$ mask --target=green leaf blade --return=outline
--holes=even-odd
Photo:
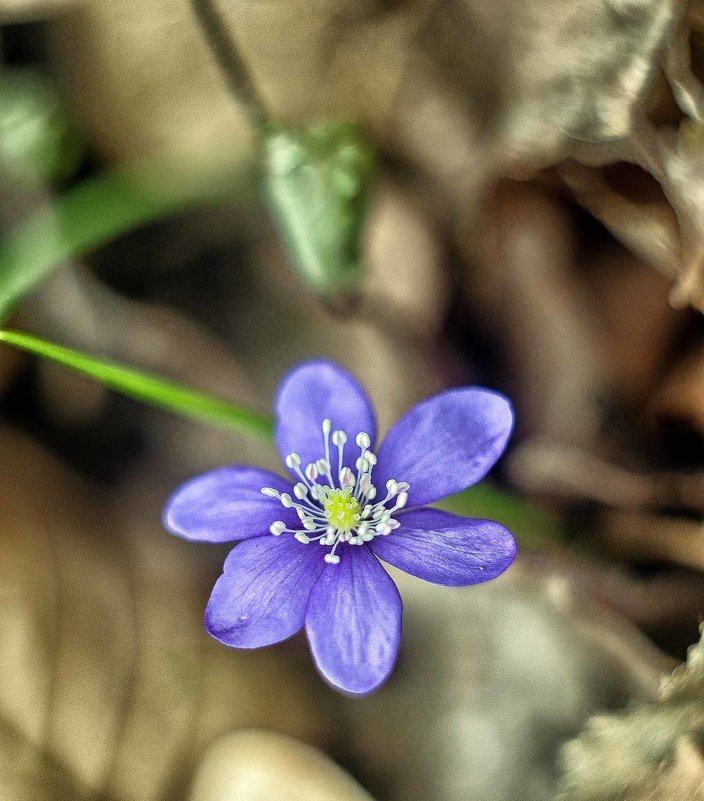
[[[70,260],[84,255],[117,237],[138,227],[210,202],[217,202],[250,191],[253,186],[253,175],[247,174],[239,175],[237,185],[231,178],[218,180],[210,176],[180,176],[167,181],[156,178],[159,172],[154,164],[148,168],[132,168],[104,174],[87,180],[50,201],[17,227],[0,242],[0,320],[5,320],[19,302],[54,271]]]
[[[108,388],[133,399],[200,421],[243,433],[269,439],[273,436],[273,423],[270,416],[219,397],[191,389],[176,382],[153,375],[146,372],[76,351],[19,331],[0,330],[0,341],[19,349],[62,365],[98,382]]]

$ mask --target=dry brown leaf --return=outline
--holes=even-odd
[[[690,427],[695,431],[704,432],[704,352],[700,348],[680,360],[671,370],[653,396],[648,407],[648,415],[657,420],[672,420]]]
[[[598,394],[605,382],[600,330],[593,300],[584,281],[575,273],[576,245],[572,224],[560,203],[538,188],[508,182],[500,186],[483,222],[478,253],[474,242],[466,239],[464,246],[473,267],[464,277],[465,293],[475,305],[473,310],[503,345],[513,383],[509,392],[521,401],[519,423],[523,431],[558,437],[573,442],[590,442],[599,426]]]
[[[601,514],[597,537],[612,551],[633,560],[656,562],[664,561],[704,570],[704,526],[701,522],[669,515],[660,515],[628,511],[608,511]]]
[[[701,302],[702,244],[699,155],[686,145],[685,137],[654,127],[646,115],[662,96],[665,74],[683,113],[699,121],[704,92],[690,68],[687,33],[697,14],[684,19],[685,0],[581,0],[566,11],[561,0],[504,0],[500,3],[434,2],[380,6],[371,2],[275,2],[266,4],[223,0],[217,5],[252,72],[256,84],[273,116],[297,126],[333,116],[361,120],[381,147],[410,166],[430,194],[439,216],[451,216],[459,228],[475,220],[495,179],[509,173],[520,177],[572,157],[593,167],[624,161],[639,165],[662,184],[664,199],[647,205],[622,197],[595,174],[567,165],[564,176],[579,200],[634,252],[678,281],[673,297],[675,302]],[[124,161],[155,154],[181,165],[231,167],[252,155],[251,129],[242,111],[231,98],[186,4],[170,0],[141,5],[133,0],[93,0],[56,25],[57,50],[76,106],[95,145],[110,159]]]
[[[525,492],[562,501],[594,501],[620,510],[665,507],[683,507],[696,512],[704,512],[704,474],[700,471],[639,472],[626,468],[567,443],[545,438],[531,438],[518,445],[508,457],[508,470],[513,484]]]
[[[505,133],[508,146],[529,163],[536,159],[552,165],[566,156],[573,141],[601,142],[629,137],[637,127],[639,112],[654,81],[658,66],[657,59],[681,13],[683,4],[677,0],[654,2],[647,0],[625,3],[614,0],[582,0],[567,7],[559,0],[548,0],[542,2],[518,3],[514,9],[512,35],[509,44],[513,66],[512,101]]]
[[[13,23],[20,23],[44,19],[64,12],[70,8],[75,6],[82,0],[0,0],[0,24]]]
[[[201,749],[219,733],[240,726],[266,726],[306,740],[320,741],[322,719],[310,696],[309,673],[284,668],[282,651],[236,652],[215,644],[203,631],[202,613],[209,585],[219,571],[220,554],[185,544],[163,534],[156,519],[111,508],[110,499],[85,484],[19,434],[0,430],[4,458],[0,467],[3,501],[0,511],[0,594],[0,719],[3,723],[4,764],[17,764],[17,770],[0,772],[0,797],[19,792],[21,763],[7,761],[15,754],[24,754],[27,782],[77,788],[76,798],[108,797],[129,801],[184,797],[182,778],[192,770]]]

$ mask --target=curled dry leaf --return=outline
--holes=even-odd
[[[636,128],[640,109],[654,81],[658,66],[657,58],[679,17],[682,3],[677,1],[638,0],[634,3],[624,3],[619,0],[586,0],[567,8],[559,0],[515,4],[511,57],[514,63],[512,93],[515,97],[504,134],[510,148],[530,163],[537,154],[542,162],[553,164],[565,157],[574,141],[600,142],[628,137]]]
[[[702,640],[691,648],[686,663],[663,681],[657,701],[649,704],[634,704],[623,713],[593,717],[578,738],[566,745],[563,751],[563,775],[556,801],[701,801],[704,797],[704,755],[702,748],[704,733],[704,635]]]

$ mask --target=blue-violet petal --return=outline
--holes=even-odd
[[[163,523],[170,532],[185,539],[214,542],[225,542],[268,534],[270,525],[277,520],[283,520],[289,526],[299,526],[298,517],[292,509],[284,509],[277,498],[264,497],[261,493],[261,488],[269,486],[281,492],[291,492],[290,482],[271,472],[257,468],[237,466],[227,466],[207,472],[187,481],[177,488],[166,503],[163,514]]]
[[[465,489],[482,479],[495,463],[505,448],[513,426],[513,414],[510,402],[503,395],[477,387],[464,387],[445,391],[418,404],[392,426],[378,450],[378,460],[373,479],[376,487],[383,487],[388,479],[410,483],[408,494],[408,506],[423,506]]]
[[[379,558],[412,575],[433,583],[449,586],[465,586],[490,580],[502,573],[512,563],[516,550],[516,544],[510,532],[499,523],[489,520],[462,517],[434,509],[418,509],[397,515],[401,526],[388,536],[375,538],[369,545]]]
[[[343,430],[347,435],[344,464],[352,470],[359,451],[355,445],[355,436],[361,432],[366,432],[374,444],[376,433],[376,424],[373,410],[366,394],[354,377],[334,363],[322,359],[306,362],[290,371],[281,382],[275,402],[276,422],[275,440],[283,460],[290,453],[294,452],[301,456],[303,467],[325,456],[322,422],[328,418],[331,422],[331,430]],[[335,450],[331,457],[336,472]]]
[[[305,627],[315,662],[323,677],[336,688],[355,694],[366,694],[377,688],[389,675],[396,660],[401,632],[402,602],[394,582],[367,547],[345,545],[338,550],[341,560],[339,564],[327,566],[313,588],[306,613]]]
[[[305,546],[290,537],[268,537],[248,539],[235,547],[226,560],[223,573],[216,583],[207,606],[205,617],[206,628],[213,637],[227,645],[242,648],[255,648],[269,645],[288,638],[300,630],[304,623],[306,606],[310,592],[325,565],[318,548]]]

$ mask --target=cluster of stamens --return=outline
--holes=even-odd
[[[286,456],[285,463],[300,479],[293,487],[294,497],[265,486],[261,491],[265,496],[278,498],[284,507],[295,509],[304,530],[289,529],[283,521],[275,521],[270,527],[270,532],[276,536],[291,532],[299,542],[306,544],[313,542],[332,547],[323,559],[330,564],[338,564],[341,559],[335,551],[341,542],[361,546],[377,536],[386,536],[401,524],[391,516],[407,504],[409,484],[392,480],[386,481],[386,497],[377,500],[377,491],[372,482],[372,472],[377,460],[370,448],[370,436],[364,432],[358,433],[355,440],[361,454],[355,461],[356,474],[348,467],[344,466],[344,451],[348,436],[341,430],[331,431],[331,421],[327,419],[322,422],[325,445],[325,456],[309,464],[303,470],[301,457],[295,452]],[[336,466],[331,459],[331,443],[337,450]]]

